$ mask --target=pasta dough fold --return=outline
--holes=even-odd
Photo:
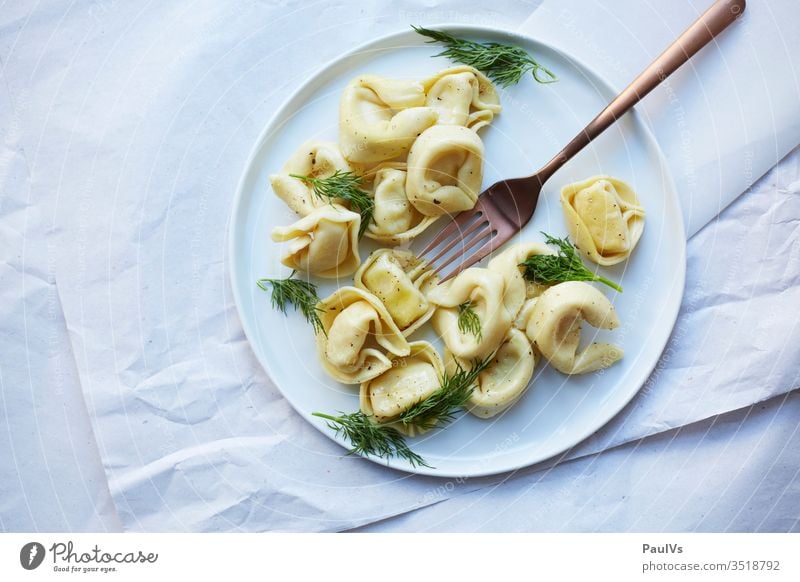
[[[584,181],[567,185],[562,189],[561,200],[568,229],[576,245],[591,261],[604,266],[614,265],[628,258],[641,237],[644,226],[645,213],[634,191],[624,182],[610,176],[601,175],[590,178]]]
[[[316,209],[290,226],[273,228],[272,240],[276,242],[289,242],[287,250],[281,262],[292,269],[305,271],[323,278],[336,278],[350,275],[355,272],[361,263],[358,251],[358,234],[360,223],[360,215],[335,204],[327,204]]]
[[[406,183],[407,173],[405,169],[405,164],[395,164],[391,166],[382,166],[375,170],[373,175],[374,205],[373,219],[367,228],[365,236],[372,239],[386,244],[397,245],[410,241],[436,221],[436,217],[431,217],[421,214],[410,202],[406,194]]]
[[[456,66],[440,72],[423,82],[426,98],[426,105],[438,111],[438,124],[464,126],[476,131],[491,122],[494,116],[501,111],[500,101],[494,85],[483,73],[470,66]]]
[[[405,424],[397,421],[399,416],[415,404],[423,401],[440,388],[444,370],[441,359],[434,346],[424,341],[409,343],[410,354],[406,356],[390,356],[391,367],[375,378],[362,383],[360,389],[360,407],[362,412],[371,416],[379,423],[388,423],[404,434],[411,436],[423,431],[413,424]]]
[[[467,410],[476,416],[483,418],[491,418],[515,404],[528,388],[536,363],[536,356],[526,335],[518,329],[511,328],[493,357],[490,365],[478,376],[477,384],[467,405]],[[448,373],[453,374],[459,365],[462,369],[469,369],[470,363],[454,357],[449,351],[446,355]]]
[[[429,301],[438,306],[432,318],[433,327],[442,338],[449,351],[456,357],[468,361],[476,359],[482,360],[493,353],[501,343],[521,305],[521,299],[506,294],[503,276],[492,270],[481,268],[468,268],[453,279],[431,290],[428,296]],[[458,329],[459,306],[468,302],[480,321],[481,331],[479,336]]]
[[[291,209],[302,217],[312,212],[315,208],[327,205],[329,201],[320,199],[314,194],[312,186],[297,178],[292,177],[291,174],[323,179],[331,176],[338,171],[345,172],[351,169],[341,153],[337,144],[328,142],[311,140],[305,143],[299,148],[285,164],[279,173],[270,175],[269,179],[273,190]]]
[[[608,367],[623,357],[623,349],[612,344],[593,342],[578,354],[579,343],[581,336],[581,325],[583,321],[596,328],[613,329],[619,326],[619,321],[612,304],[599,290],[584,282],[570,281],[555,285],[544,291],[532,306],[526,328],[526,334],[553,367],[565,374],[582,374]]]
[[[381,249],[372,253],[356,273],[354,279],[354,285],[377,296],[382,302],[403,334],[408,337],[434,314],[435,306],[425,297],[425,292],[436,285],[437,278],[434,272],[426,267],[424,263],[410,252],[388,249]]]
[[[409,200],[420,213],[427,216],[438,216],[449,213],[455,213],[473,208],[479,195],[483,174],[484,145],[481,139],[475,132],[465,127],[452,125],[436,125],[422,132],[413,144],[408,157],[408,172],[406,186],[406,192]]]
[[[343,91],[340,103],[340,123],[339,130],[341,149],[346,159],[356,164],[373,165],[382,161],[398,158],[407,154],[413,142],[422,131],[435,124],[438,118],[437,110],[425,106],[425,96],[422,84],[414,81],[393,80],[373,75],[363,75],[352,80]]]
[[[322,332],[316,335],[317,348],[320,359],[327,372],[336,380],[346,384],[358,384],[378,376],[393,366],[384,350],[397,356],[408,356],[410,349],[408,343],[379,299],[373,295],[355,287],[342,287],[318,304]]]

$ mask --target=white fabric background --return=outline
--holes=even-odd
[[[232,194],[250,148],[274,108],[309,74],[345,49],[410,23],[470,22],[514,29],[521,23],[542,35],[549,3],[495,2],[489,8],[476,2],[240,3],[199,2],[76,2],[64,5],[15,3],[0,10],[0,129],[4,143],[0,152],[2,283],[2,404],[7,431],[0,431],[0,528],[7,530],[342,530],[377,522],[380,529],[715,529],[798,529],[796,397],[785,395],[798,386],[800,251],[795,230],[800,212],[800,153],[795,152],[690,241],[686,297],[672,340],[657,371],[637,398],[608,426],[562,458],[580,459],[552,467],[555,461],[511,475],[463,481],[408,476],[349,457],[295,414],[258,366],[241,331],[227,281],[226,232]],[[780,160],[788,146],[774,138],[766,154],[750,157],[752,179]],[[571,12],[586,18],[615,13],[610,2]],[[524,493],[529,507],[547,507],[522,520],[515,501]],[[692,134],[691,151],[709,155],[705,134]],[[736,194],[719,178],[712,193],[718,202]],[[709,510],[708,489],[718,487],[724,474],[725,492]],[[688,498],[675,519],[660,519],[660,512]],[[617,84],[625,83],[604,69],[602,59],[593,65]],[[647,108],[657,130],[659,117]]]

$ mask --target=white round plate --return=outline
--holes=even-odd
[[[647,212],[645,231],[630,261],[600,271],[623,284],[623,294],[597,284],[613,300],[622,324],[616,331],[598,332],[584,325],[584,340],[605,339],[624,347],[625,357],[611,368],[582,376],[564,376],[540,362],[529,390],[515,406],[491,420],[481,420],[466,413],[446,428],[409,440],[410,446],[436,468],[412,467],[402,459],[372,459],[401,470],[440,476],[477,476],[515,470],[561,453],[596,432],[632,399],[655,367],[673,327],[682,297],[685,271],[685,237],[677,195],[658,146],[639,115],[628,114],[549,180],[540,198],[534,217],[514,242],[543,239],[540,230],[560,237],[567,234],[559,202],[560,187],[597,174],[610,174],[632,184]],[[297,412],[332,439],[333,431],[311,412],[358,411],[358,387],[338,384],[326,375],[318,361],[311,326],[295,311],[285,316],[270,306],[269,296],[255,286],[257,278],[286,276],[290,271],[280,264],[281,245],[269,241],[272,227],[293,223],[297,218],[271,191],[267,175],[278,171],[302,142],[311,139],[337,140],[339,97],[348,80],[366,72],[394,78],[422,79],[453,64],[444,58],[430,58],[441,50],[410,30],[374,40],[324,67],[289,98],[262,133],[239,184],[230,230],[232,286],[244,329],[258,359]],[[529,38],[477,26],[436,26],[471,39],[511,44],[522,47],[558,76],[556,84],[538,85],[529,76],[518,85],[501,91],[503,111],[481,134],[486,150],[484,188],[500,179],[530,174],[544,164],[595,116],[615,94],[608,84],[573,58]],[[352,278],[338,283],[318,279],[320,297],[328,296],[339,285],[352,284]],[[361,246],[362,259],[375,247],[365,239]]]

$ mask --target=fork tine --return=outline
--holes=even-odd
[[[470,256],[468,257],[460,264],[446,275],[441,277],[440,283],[443,283],[450,279],[464,270],[475,264],[492,252],[495,248],[495,244],[498,238],[497,233],[493,232],[491,237],[486,243]],[[450,261],[448,263],[440,267],[435,271],[441,274],[442,270]],[[505,241],[500,241],[500,244]]]
[[[450,257],[438,266],[434,267],[434,272],[441,273],[444,268],[457,259],[462,258],[474,247],[479,243],[485,240],[487,236],[491,239],[494,235],[494,232],[490,224],[486,224],[486,228],[482,229],[474,236],[467,241],[461,240],[455,242],[462,242],[461,252],[452,253]],[[469,264],[472,264],[476,261],[473,261]],[[467,267],[461,267],[460,270]]]
[[[443,257],[455,246],[459,243],[465,243],[473,232],[474,232],[478,229],[489,225],[489,221],[484,217],[478,216],[478,219],[465,230],[460,233],[460,237],[453,237],[451,241],[438,252],[434,257],[429,260],[429,263],[433,264],[438,260]]]
[[[448,226],[438,233],[437,235],[417,256],[422,257],[444,242],[458,231],[473,218],[477,216],[479,220],[484,213],[478,207],[472,212],[462,212],[453,217]]]

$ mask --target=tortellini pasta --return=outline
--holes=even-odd
[[[305,271],[324,278],[336,278],[353,274],[361,263],[358,251],[358,233],[361,219],[359,214],[350,211],[336,204],[327,204],[314,210],[290,226],[273,228],[272,239],[277,242],[289,241],[288,248],[282,260],[283,264],[295,270]]]
[[[501,274],[505,278],[506,294],[511,304],[522,306],[525,300],[539,295],[548,287],[526,280],[523,275],[524,268],[519,265],[531,256],[542,255],[555,255],[555,251],[542,243],[528,242],[513,245],[491,260],[488,264],[488,268]],[[515,318],[518,313],[514,313]]]
[[[352,80],[344,90],[340,103],[340,121],[339,128],[341,149],[346,159],[356,164],[369,165],[405,156],[417,136],[427,128],[435,124],[438,118],[437,110],[425,106],[425,93],[421,83],[407,80],[393,80],[373,75],[363,75]]]
[[[644,225],[645,213],[634,191],[624,182],[609,176],[595,176],[584,181],[567,185],[562,189],[561,200],[568,229],[576,245],[591,261],[604,266],[614,265],[628,258],[642,235]]]
[[[499,113],[501,109],[498,95],[492,82],[482,73],[470,66],[457,66],[440,72],[423,82],[426,95],[426,105],[438,112],[438,124],[464,126],[476,131],[491,122],[495,114]]]
[[[404,163],[396,166],[380,167],[374,171],[373,186],[374,207],[373,218],[366,231],[365,236],[372,239],[387,244],[398,245],[409,241],[420,234],[434,222],[437,218],[423,215],[411,204],[406,195],[406,182],[407,174]]]
[[[526,331],[531,320],[531,316],[536,303],[538,299],[538,295],[528,299],[524,302],[522,307],[519,311],[512,325],[519,330]]]
[[[518,401],[528,388],[536,363],[536,355],[526,335],[521,331],[512,327],[495,353],[489,366],[478,375],[477,384],[467,405],[468,411],[481,418],[490,418],[505,410]],[[447,371],[453,374],[459,365],[462,369],[469,369],[471,363],[454,357],[448,351],[447,358]]]
[[[408,158],[408,172],[406,186],[407,195],[412,204],[425,216],[436,216],[455,213],[473,208],[480,192],[483,174],[484,145],[481,139],[475,132],[462,126],[448,125],[436,125],[423,132],[412,145]]]
[[[355,286],[366,290],[378,297],[382,302],[403,334],[407,337],[433,316],[435,306],[425,297],[425,292],[436,285],[437,278],[434,272],[426,267],[424,263],[409,252],[389,249],[381,249],[372,253],[355,275]]]
[[[532,307],[526,329],[527,336],[553,367],[565,374],[582,374],[608,367],[623,357],[623,351],[620,347],[606,343],[593,342],[578,354],[579,343],[581,336],[581,326],[583,321],[596,328],[613,329],[619,326],[619,320],[612,304],[602,293],[588,283],[576,281],[569,281],[552,286],[538,297]]]
[[[456,357],[468,361],[485,358],[493,353],[501,343],[521,305],[522,298],[512,297],[505,293],[505,282],[503,276],[492,270],[481,268],[468,268],[453,279],[433,289],[428,295],[428,300],[438,306],[431,321],[435,330],[442,338],[449,351]],[[459,306],[467,302],[471,303],[470,307],[478,317],[481,327],[480,335],[461,331],[458,326]]]
[[[342,172],[350,171],[350,167],[342,155],[337,144],[328,142],[316,141],[308,141],[301,146],[285,164],[279,174],[274,174],[269,177],[272,188],[276,195],[280,198],[295,212],[301,216],[306,216],[316,208],[328,204],[328,200],[320,200],[314,193],[311,185],[304,181],[291,176],[291,174],[323,179],[331,176],[338,171]]]
[[[326,371],[335,379],[346,384],[359,384],[376,377],[392,367],[392,362],[384,351],[397,356],[407,356],[410,352],[409,345],[381,301],[373,295],[355,287],[342,287],[318,304],[322,332],[316,334],[318,354]]]
[[[391,367],[378,376],[361,384],[360,391],[360,403],[361,411],[369,415],[379,423],[393,423],[392,427],[409,436],[421,432],[417,426],[396,421],[401,414],[417,403],[423,401],[436,391],[441,385],[444,369],[441,359],[435,348],[428,342],[420,341],[409,343],[410,353],[404,357],[390,356]]]

